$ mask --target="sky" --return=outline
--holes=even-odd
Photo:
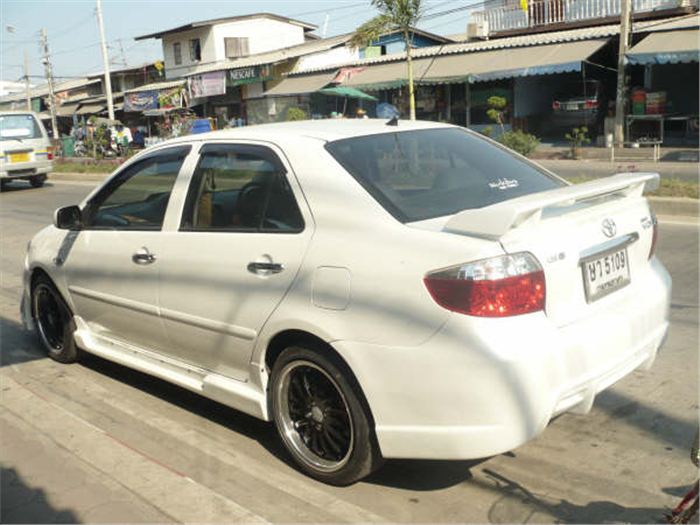
[[[161,42],[158,38],[135,42],[133,37],[201,20],[260,12],[269,12],[302,20],[319,26],[318,35],[328,15],[327,36],[349,32],[376,14],[369,0],[221,0],[217,1],[139,0],[102,0],[102,9],[111,68],[133,67],[162,58]],[[55,77],[74,78],[103,70],[98,28],[95,13],[96,0],[0,0],[0,80],[18,81],[23,75],[24,51],[28,53],[31,84],[44,84],[44,74],[39,45],[39,37],[42,27],[47,31],[53,69]],[[466,30],[467,10],[440,16],[441,11],[475,4],[474,0],[423,0],[426,14],[440,15],[418,24],[422,29],[440,34],[462,33]]]

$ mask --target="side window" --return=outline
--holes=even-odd
[[[84,223],[86,228],[97,229],[138,230],[157,230],[161,228],[173,186],[185,158],[190,150],[190,146],[168,149],[143,159],[127,168],[90,201],[84,213]]]
[[[200,159],[192,180],[186,201],[181,228],[185,231],[220,231],[293,233],[302,231],[304,227],[303,220],[282,165],[274,153],[265,147],[244,145],[219,145],[209,144],[200,149]]]

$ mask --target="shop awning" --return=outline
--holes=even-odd
[[[628,63],[645,65],[650,64],[667,64],[697,62],[700,49],[699,41],[700,37],[700,30],[694,29],[651,33],[637,44],[631,48],[627,55]]]
[[[76,113],[76,109],[78,108],[79,103],[73,103],[69,104],[65,103],[56,108],[56,117],[69,117]]]
[[[519,77],[581,71],[582,63],[608,42],[607,38],[595,40],[580,41],[514,48],[438,57],[423,76],[416,76],[421,81],[437,81],[455,76],[462,77],[467,76],[473,82]]]
[[[442,84],[472,82],[527,76],[580,71],[582,63],[606,44],[608,39],[594,39],[596,40],[579,41],[447,55],[414,60],[414,77],[416,84]],[[345,85],[367,90],[391,89],[405,85],[407,81],[406,62],[402,61],[373,66],[369,66],[348,80]]]
[[[96,115],[100,113],[107,108],[102,104],[87,104],[82,106],[74,113],[80,115]]]
[[[285,78],[278,84],[264,93],[267,96],[280,96],[306,94],[315,92],[322,88],[331,82],[336,75],[335,71],[333,72],[310,75],[290,77]]]

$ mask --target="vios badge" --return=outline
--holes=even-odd
[[[611,218],[607,218],[603,220],[601,228],[603,233],[608,237],[611,238],[615,236],[617,228],[616,227],[616,223]]]

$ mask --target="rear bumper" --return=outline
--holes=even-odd
[[[563,327],[556,327],[541,313],[505,319],[480,319],[455,314],[441,331],[422,346],[407,348],[391,348],[359,343],[335,342],[335,346],[354,371],[371,408],[381,453],[388,458],[465,459],[486,457],[516,448],[541,432],[553,417],[565,411],[585,413],[590,409],[597,394],[639,367],[650,367],[668,331],[668,311],[670,295],[670,278],[660,262],[653,261],[649,276],[630,294],[606,298],[610,306],[605,311]]]
[[[52,169],[52,162],[48,161],[36,161],[38,162],[24,163],[14,166],[4,163],[0,167],[0,179],[17,179],[28,178],[39,175],[48,175]]]

